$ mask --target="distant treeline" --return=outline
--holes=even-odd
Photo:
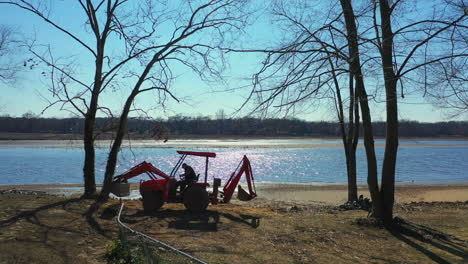
[[[249,118],[227,119],[211,119],[207,117],[194,117],[176,116],[163,120],[153,120],[133,118],[129,119],[128,128],[130,133],[142,137],[148,137],[157,136],[161,137],[182,136],[259,136],[269,137],[288,136],[340,137],[339,127],[337,122],[313,122],[294,119],[265,119]],[[77,118],[48,118],[24,117],[0,117],[0,132],[7,133],[41,133],[64,134],[80,134],[83,129],[83,119]],[[400,121],[400,136],[405,137],[468,137],[468,121],[457,121],[430,123],[423,123],[415,121]],[[97,118],[97,125],[105,132],[112,132],[114,123],[112,119],[106,118]],[[380,137],[385,136],[385,122],[374,122],[374,135]]]

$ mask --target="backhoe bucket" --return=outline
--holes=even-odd
[[[256,197],[250,194],[246,191],[239,185],[238,184],[238,189],[237,198],[241,201],[249,201],[251,200]]]

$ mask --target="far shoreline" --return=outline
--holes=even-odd
[[[122,148],[183,148],[181,149],[198,148],[342,148],[341,138],[333,137],[234,137],[225,136],[221,137],[180,137],[167,140],[143,139],[125,140],[122,144]],[[82,148],[82,139],[18,139],[8,140],[0,139],[0,149],[11,148]],[[400,147],[425,147],[468,146],[468,142],[468,138],[464,137],[404,137],[400,139]],[[112,140],[95,140],[95,148],[109,148]],[[386,145],[381,143],[376,143],[375,147],[383,147]],[[454,143],[436,143],[439,141],[453,141]],[[363,141],[361,138],[358,147],[363,147]],[[426,141],[423,143],[413,144],[419,141]],[[384,138],[375,138],[375,140],[384,140]],[[456,143],[458,141],[467,141],[462,143]]]
[[[295,140],[320,140],[329,141],[342,140],[342,138],[338,136],[328,136],[320,135],[300,136],[287,135],[271,136],[262,136],[256,135],[252,136],[234,135],[194,135],[190,134],[182,135],[170,135],[166,138],[161,138],[147,137],[140,135],[132,135],[131,133],[130,137],[132,141],[149,141],[162,142],[167,139],[169,143],[172,140]],[[0,143],[16,142],[21,141],[36,141],[40,142],[45,141],[82,141],[82,134],[66,134],[44,133],[13,133],[0,132]],[[447,141],[468,140],[468,137],[464,136],[441,136],[433,137],[416,136],[414,137],[400,137],[401,140],[442,140]],[[109,141],[113,139],[108,135],[104,135],[103,138],[99,138],[95,141]],[[374,139],[379,140],[385,139],[385,136],[375,136]],[[360,137],[359,140],[362,141],[364,137]]]

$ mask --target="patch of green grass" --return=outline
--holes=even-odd
[[[123,241],[119,239],[118,240],[114,240],[106,255],[108,262],[108,263],[119,264],[143,264],[144,262],[143,257],[139,255],[133,250]]]

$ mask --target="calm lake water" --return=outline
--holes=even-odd
[[[251,160],[256,182],[321,183],[339,183],[346,182],[346,174],[344,154],[339,141],[292,139],[294,140],[253,140],[231,141],[209,140],[174,141],[165,144],[152,142],[133,142],[133,146],[143,146],[144,148],[126,148],[121,152],[117,172],[121,173],[133,166],[145,160],[168,173],[178,160],[177,148],[185,146],[185,150],[215,151],[218,156],[210,160],[209,178],[215,176],[226,180],[237,166],[244,154]],[[42,184],[65,183],[82,183],[83,149],[73,147],[76,143],[68,143],[57,149],[58,143],[48,142],[41,145],[26,143],[4,144],[0,143],[0,184]],[[468,183],[468,141],[401,140],[399,149],[396,181],[400,183]],[[96,165],[96,175],[98,183],[102,181],[108,148],[96,149],[97,158]],[[358,147],[358,182],[365,183],[367,174],[364,148]],[[204,174],[204,158],[190,157],[185,161],[194,167],[197,173]],[[380,167],[382,165],[383,147],[376,147]],[[135,177],[135,182],[146,177]],[[382,144],[382,140],[375,143]],[[309,144],[314,144],[313,148]]]

